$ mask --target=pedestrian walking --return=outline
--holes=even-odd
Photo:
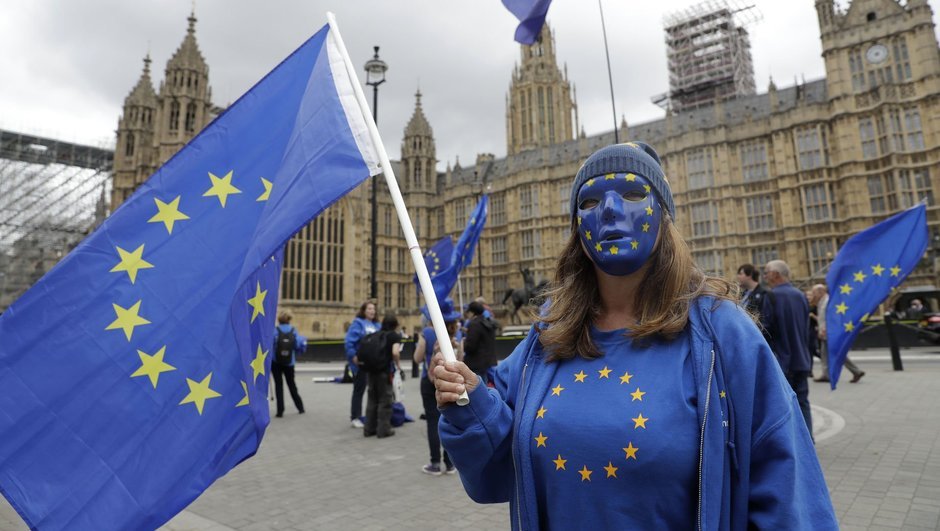
[[[368,389],[368,395],[366,411],[366,418],[363,429],[364,437],[375,436],[383,438],[395,435],[395,431],[391,426],[392,408],[394,401],[394,391],[392,385],[392,371],[397,371],[398,364],[402,347],[402,336],[398,331],[399,323],[394,314],[387,314],[383,319],[380,331],[372,335],[378,335],[377,345],[381,362],[373,366],[365,360],[361,360],[360,371],[367,373]],[[359,353],[363,356],[363,349],[360,347]]]
[[[828,307],[829,297],[827,287],[823,284],[818,284],[812,287],[813,298],[817,307],[817,323],[818,329],[817,334],[821,369],[820,376],[813,380],[817,382],[830,382],[830,378],[828,364],[828,350],[827,333],[826,312]],[[866,373],[846,356],[843,367],[849,370],[853,376],[849,383],[857,383]]]
[[[353,378],[353,387],[351,400],[350,421],[351,427],[361,429],[365,426],[362,420],[362,400],[368,385],[366,372],[360,371],[359,361],[356,355],[360,340],[365,336],[379,330],[380,325],[376,319],[377,311],[375,301],[369,300],[362,304],[346,334],[344,343],[347,362],[347,369]]]
[[[271,372],[275,385],[276,409],[276,418],[282,418],[285,408],[283,386],[285,381],[294,404],[299,414],[303,414],[305,410],[295,382],[295,372],[296,354],[302,352],[306,345],[306,339],[299,335],[294,327],[290,323],[293,315],[289,312],[283,311],[278,316],[278,325],[275,330],[274,357],[271,364]]]

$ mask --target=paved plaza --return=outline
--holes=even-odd
[[[361,430],[350,429],[347,418],[351,385],[312,382],[312,378],[339,375],[338,364],[312,364],[302,367],[297,380],[308,413],[299,415],[289,407],[283,419],[273,419],[258,454],[219,480],[180,515],[163,528],[167,531],[229,531],[339,529],[371,530],[390,529],[426,530],[439,529],[508,529],[508,504],[477,505],[466,496],[456,476],[430,477],[419,472],[427,457],[424,421],[404,425],[389,439],[362,438]],[[853,353],[852,357],[868,374],[856,385],[845,383],[834,393],[824,384],[812,383],[811,392],[818,452],[843,530],[939,529],[940,521],[940,349],[904,349],[905,372],[892,372],[887,351],[872,350]],[[417,380],[407,378],[405,402],[408,412],[417,419],[421,411]],[[21,530],[24,525],[5,501],[0,501],[0,530]]]

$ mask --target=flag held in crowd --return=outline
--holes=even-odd
[[[448,268],[453,255],[454,247],[453,240],[449,234],[440,239],[429,249],[424,254],[425,264],[433,283],[434,278],[444,270]],[[414,274],[413,281],[419,294],[420,294],[420,286],[417,274]]]
[[[334,30],[325,26],[264,78],[146,181],[106,222],[0,316],[0,490],[32,529],[154,529],[169,520],[227,471],[256,452],[269,420],[266,396],[283,245],[294,232],[371,175],[379,173],[377,151],[372,141]]]
[[[515,40],[521,44],[530,45],[535,43],[539,35],[544,24],[551,0],[502,0],[503,5],[520,21],[515,33]]]
[[[458,271],[463,269],[470,265],[473,259],[474,252],[481,236],[486,221],[488,206],[488,195],[484,194],[477,205],[469,218],[467,226],[455,245],[453,262],[457,264]]]
[[[925,253],[928,241],[925,204],[920,204],[910,209],[891,217],[851,237],[841,248],[831,266],[826,279],[831,296],[826,311],[830,380],[834,390],[850,347],[861,328],[864,320],[912,271]]]

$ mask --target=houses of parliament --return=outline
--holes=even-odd
[[[855,233],[924,199],[928,205],[928,224],[935,244],[940,238],[940,213],[933,197],[940,181],[940,53],[928,0],[855,0],[841,10],[830,0],[815,0],[827,77],[780,88],[771,81],[765,92],[716,97],[701,105],[667,107],[662,119],[640,124],[620,123],[619,138],[647,141],[660,152],[676,203],[678,227],[688,240],[698,266],[710,273],[732,279],[739,264],[782,259],[789,263],[795,282],[820,280],[842,242]],[[521,267],[533,270],[536,280],[548,278],[570,229],[569,196],[571,182],[582,161],[595,150],[614,142],[614,131],[590,137],[578,132],[577,108],[568,78],[557,66],[554,35],[546,25],[537,43],[521,47],[521,61],[512,72],[506,107],[507,156],[479,155],[471,166],[456,164],[438,172],[433,129],[417,93],[412,117],[404,129],[400,159],[392,163],[422,247],[426,248],[445,235],[459,235],[483,190],[490,195],[489,216],[473,264],[462,274],[460,286],[466,300],[482,294],[498,313],[506,289],[522,286]],[[363,184],[302,229],[286,246],[279,305],[292,311],[297,329],[313,339],[341,338],[361,303],[369,297],[370,233],[369,183]],[[196,43],[196,19],[191,16],[185,38],[166,66],[158,91],[154,89],[148,56],[141,77],[125,100],[118,126],[111,211],[222,110],[212,105],[208,66]],[[412,282],[413,268],[384,180],[380,180],[377,241],[379,312],[395,311],[410,330],[418,324],[421,301]],[[936,284],[934,248],[907,284]]]

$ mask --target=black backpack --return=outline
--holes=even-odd
[[[273,362],[283,366],[290,366],[293,355],[296,349],[296,336],[293,327],[286,332],[278,328],[275,346],[275,353]]]
[[[358,361],[366,372],[375,373],[388,371],[390,361],[386,352],[387,348],[387,334],[381,330],[365,336],[360,340],[356,354]]]

